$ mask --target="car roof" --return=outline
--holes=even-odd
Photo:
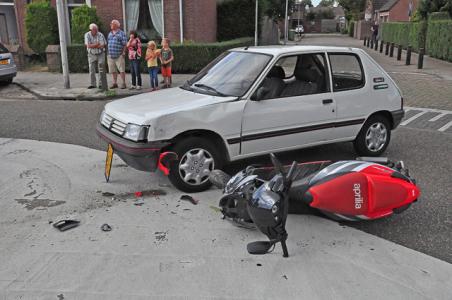
[[[232,51],[241,51],[245,52],[247,51],[257,53],[267,54],[274,55],[278,55],[286,53],[301,52],[324,51],[349,52],[356,52],[360,50],[359,48],[346,47],[326,46],[304,45],[274,45],[270,46],[252,46],[236,48],[229,50]]]

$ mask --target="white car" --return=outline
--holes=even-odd
[[[182,191],[193,192],[205,190],[210,186],[208,175],[215,168],[220,168],[229,162],[272,152],[279,152],[331,143],[352,141],[359,155],[376,156],[384,152],[390,141],[391,130],[397,127],[404,115],[402,94],[391,78],[365,51],[355,48],[315,46],[268,46],[237,48],[226,52],[213,61],[183,86],[129,97],[106,104],[97,127],[97,134],[113,147],[115,152],[129,165],[140,170],[155,171],[159,161],[159,155],[169,150],[178,153],[178,160],[172,161],[169,173],[169,180]]]

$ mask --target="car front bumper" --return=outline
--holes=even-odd
[[[393,128],[391,129],[395,129],[401,122],[405,114],[405,111],[402,109],[394,111],[391,112],[393,120]]]
[[[96,129],[98,136],[108,143],[112,145],[115,153],[128,165],[138,170],[142,171],[155,172],[159,165],[162,149],[170,144],[169,142],[163,141],[143,143],[134,142],[123,138],[111,132],[99,123],[98,122]]]

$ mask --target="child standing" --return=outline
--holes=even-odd
[[[171,87],[172,80],[171,78],[172,74],[171,67],[171,63],[174,59],[173,53],[171,49],[169,47],[169,39],[167,38],[163,38],[162,41],[162,46],[160,58],[161,62],[161,68],[162,74],[164,81],[164,87],[168,88]]]
[[[127,43],[129,62],[130,60],[130,66],[132,81],[132,85],[130,89],[135,89],[141,90],[142,82],[140,70],[140,61],[142,52],[141,51],[141,42],[137,35],[136,31],[130,31],[130,37]]]
[[[147,45],[149,45],[147,47],[145,59],[147,62],[148,69],[150,77],[150,85],[152,89],[151,91],[159,90],[158,89],[158,63],[157,58],[160,57],[160,51],[157,47],[155,42],[153,41],[149,41]]]

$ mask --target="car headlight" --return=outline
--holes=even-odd
[[[146,140],[148,128],[148,126],[143,126],[130,123],[126,126],[126,128],[123,137],[137,142]]]

